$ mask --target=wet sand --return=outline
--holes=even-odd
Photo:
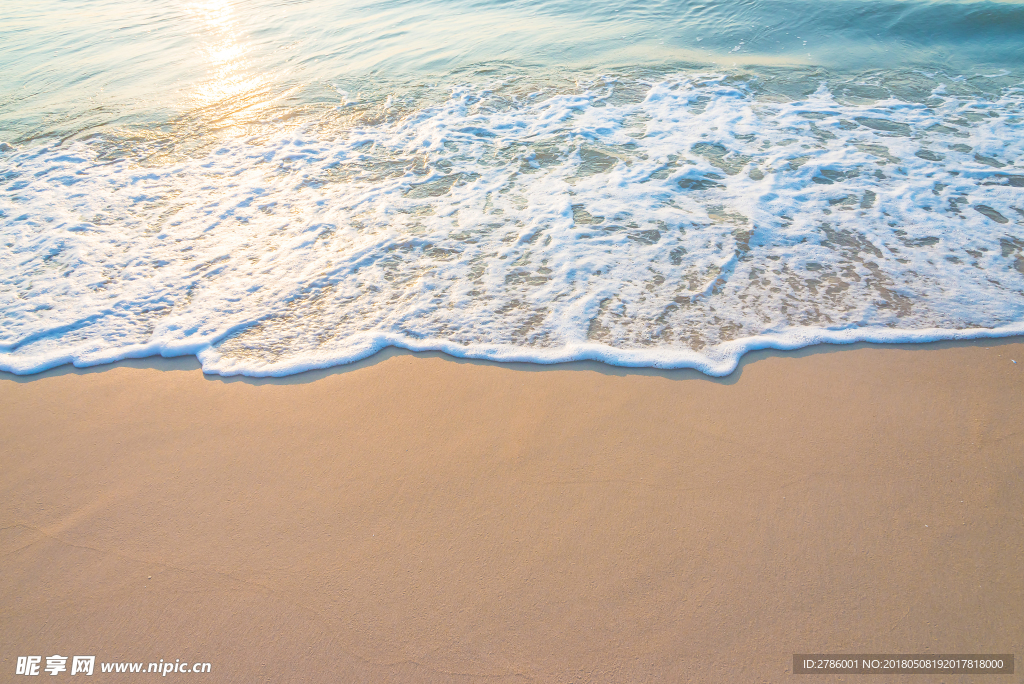
[[[210,661],[209,675],[168,674],[168,678],[224,682],[692,682],[977,681],[977,677],[791,675],[793,653],[1016,653],[1017,675],[985,677],[994,684],[1024,679],[1024,342],[1017,340],[890,347],[819,347],[792,353],[755,352],[730,378],[715,380],[690,372],[615,369],[593,364],[547,367],[464,362],[433,354],[390,353],[351,367],[275,380],[205,377],[192,360],[144,360],[88,370],[58,369],[31,378],[0,377],[0,681],[13,680],[18,655],[95,655],[98,661]],[[97,680],[145,680],[156,675],[102,675]]]

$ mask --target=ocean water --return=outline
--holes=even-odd
[[[1024,334],[1024,0],[906,0],[573,0],[3,0],[0,20],[0,370],[27,374],[69,362],[83,367],[129,357],[195,354],[211,374],[281,375],[358,360],[390,345],[502,361],[558,362],[581,359],[728,374],[748,349],[865,340],[890,343]]]

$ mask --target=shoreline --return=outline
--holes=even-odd
[[[728,377],[752,354],[759,352],[789,353],[811,348],[817,353],[833,348],[857,348],[861,345],[897,348],[948,343],[996,343],[1001,340],[1024,340],[1024,323],[996,328],[971,328],[952,331],[941,329],[909,330],[890,337],[888,329],[874,330],[853,329],[836,331],[815,331],[805,336],[792,331],[789,336],[765,335],[739,339],[711,348],[719,353],[710,356],[691,350],[659,349],[655,350],[623,349],[588,343],[559,349],[553,354],[542,348],[500,347],[481,345],[464,346],[437,340],[430,340],[420,345],[387,336],[364,345],[365,349],[343,357],[293,364],[285,368],[272,366],[256,371],[217,368],[218,359],[213,359],[211,369],[203,374],[225,377],[281,378],[313,371],[325,371],[368,363],[373,364],[397,354],[439,355],[452,360],[511,366],[529,366],[564,368],[576,364],[594,363],[604,367],[633,369],[644,368],[668,372],[694,370],[707,377]],[[67,361],[35,371],[16,371],[0,369],[0,375],[31,377],[65,366],[84,369],[152,359],[195,359],[197,368],[203,369],[206,362],[201,357],[213,348],[208,347],[200,351],[164,356],[162,351],[154,349],[152,353],[127,356],[80,365],[78,360]],[[522,359],[524,348],[534,352],[533,357]],[[668,353],[671,360],[658,357]]]
[[[553,682],[582,681],[779,681],[791,678],[793,653],[1017,653],[1024,653],[1024,581],[1019,572],[1024,550],[1024,437],[1024,338],[898,345],[850,344],[750,352],[724,379],[689,370],[614,367],[595,362],[548,365],[497,363],[391,350],[354,364],[277,378],[202,375],[194,358],[146,358],[81,369],[65,366],[29,376],[0,375],[0,429],[6,441],[0,466],[0,535],[6,570],[0,578],[0,629],[7,637],[0,672],[21,655],[96,654],[98,662],[182,659],[212,663],[216,681]],[[870,681],[922,681],[906,676],[865,676]],[[835,676],[806,675],[796,681],[836,681]]]
[[[700,378],[715,381],[736,380],[744,367],[765,359],[780,357],[802,358],[807,356],[865,349],[921,350],[925,351],[965,347],[982,347],[1024,344],[1024,334],[1009,334],[1005,335],[919,341],[883,342],[860,340],[848,342],[819,342],[797,347],[758,347],[744,352],[738,358],[733,370],[723,375],[710,374],[695,367],[663,367],[651,365],[619,365],[596,359],[545,362],[527,361],[509,361],[454,355],[439,349],[414,350],[404,347],[389,345],[373,353],[350,362],[339,363],[278,375],[221,374],[217,372],[204,372],[201,361],[194,355],[163,356],[159,354],[124,358],[112,361],[83,366],[68,362],[32,373],[18,373],[0,370],[0,378],[18,382],[71,373],[79,374],[105,371],[120,367],[159,370],[198,370],[208,379],[266,381],[279,381],[285,384],[297,381],[308,382],[335,374],[349,372],[377,365],[395,357],[436,358],[459,364],[468,364],[530,372],[576,370],[590,370],[610,375],[655,375],[673,379]]]

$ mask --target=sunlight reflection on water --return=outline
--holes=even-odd
[[[767,4],[730,0],[708,4],[699,0],[610,0],[580,3],[567,0],[210,0],[126,2],[105,0],[4,0],[0,31],[0,124],[8,140],[45,135],[67,136],[135,122],[151,123],[194,114],[216,127],[244,125],[264,118],[276,105],[295,107],[337,98],[338,93],[396,92],[442,80],[457,83],[477,80],[474,74],[521,70],[533,73],[590,74],[640,68],[657,70],[745,68],[820,68],[829,73],[884,73],[895,66],[967,74],[1020,73],[1024,58],[1024,6],[1019,2],[961,2],[858,0],[824,3],[784,0]]]

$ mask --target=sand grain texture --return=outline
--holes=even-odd
[[[1011,342],[805,350],[794,354],[756,353],[729,379],[579,365],[543,369],[457,361],[436,355],[395,354],[356,367],[271,381],[204,377],[191,361],[143,361],[84,371],[59,369],[31,378],[0,377],[0,643],[0,681],[12,680],[17,655],[95,654],[98,661],[211,661],[213,674],[167,677],[220,682],[580,682],[971,681],[966,677],[830,677],[789,675],[793,652],[1016,652],[1018,674],[991,680],[1021,682],[1024,627],[1024,343]],[[147,678],[96,673],[102,681]]]

